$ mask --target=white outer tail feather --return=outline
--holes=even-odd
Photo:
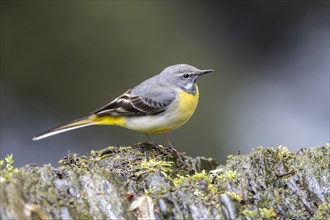
[[[40,135],[33,137],[32,140],[35,141],[51,136],[62,133],[68,131],[76,129],[93,125],[97,124],[92,122],[90,123],[89,123],[73,126],[68,127],[62,126],[64,127],[58,127],[51,130]]]

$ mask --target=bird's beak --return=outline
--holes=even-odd
[[[202,75],[213,72],[215,70],[209,70],[211,69],[207,70],[200,70],[199,75],[199,76]]]

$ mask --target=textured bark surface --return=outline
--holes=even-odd
[[[127,147],[111,147],[98,151],[92,152],[87,156],[79,156],[75,154],[69,154],[60,161],[60,166],[56,168],[49,165],[38,167],[28,165],[15,171],[5,168],[1,170],[1,198],[0,203],[1,219],[273,219],[330,219],[330,146],[314,147],[307,149],[301,149],[294,153],[288,152],[285,147],[273,148],[260,148],[253,150],[247,155],[241,155],[229,156],[226,165],[219,165],[214,160],[200,157],[194,158],[186,157],[185,161],[176,161],[172,154],[165,149],[155,149],[151,145],[145,143]]]

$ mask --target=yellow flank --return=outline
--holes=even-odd
[[[121,116],[116,117],[110,116],[97,116],[93,115],[92,117],[91,115],[91,121],[92,121],[99,125],[116,125],[124,127],[126,123],[125,117]]]

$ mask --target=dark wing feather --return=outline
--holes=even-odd
[[[104,106],[98,109],[91,113],[101,116],[103,115],[118,116],[138,116],[145,115],[145,113],[141,111],[134,107],[130,101],[130,96],[131,90],[129,90],[111,102]]]
[[[133,96],[135,97],[131,97],[131,101],[134,107],[143,112],[147,115],[152,115],[159,114],[165,111],[167,107],[173,100],[172,98],[170,99],[166,99],[161,101],[163,102],[156,101],[150,98],[147,98],[139,96]]]

